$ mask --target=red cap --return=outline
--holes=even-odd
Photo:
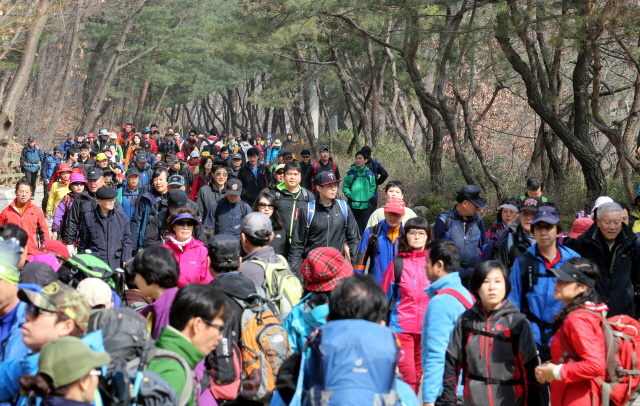
[[[61,241],[53,240],[46,240],[41,246],[41,251],[54,254],[54,255],[62,257],[65,259],[69,259],[69,252],[66,246]]]
[[[569,237],[575,239],[586,232],[593,225],[594,221],[588,217],[579,218],[574,220],[571,232],[569,233]]]
[[[392,198],[386,202],[385,210],[383,211],[388,212],[395,213],[403,215],[405,214],[405,203],[402,199]]]
[[[301,272],[305,279],[305,287],[308,291],[321,292],[332,291],[336,287],[340,280],[353,276],[354,271],[351,265],[337,249],[328,247],[322,247],[312,250],[304,261],[301,268]]]
[[[176,157],[180,160],[184,160],[184,153],[180,152],[176,154]]]
[[[58,170],[59,173],[64,172],[71,172],[71,166],[66,163],[61,163]]]

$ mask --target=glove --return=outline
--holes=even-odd
[[[75,249],[73,245],[67,245],[67,247],[70,257],[74,256],[75,254]]]

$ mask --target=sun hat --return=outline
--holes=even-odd
[[[301,272],[305,279],[305,289],[309,291],[320,292],[332,291],[336,287],[340,280],[353,276],[354,271],[351,265],[337,249],[329,247],[322,247],[312,250],[304,261],[301,268]]]

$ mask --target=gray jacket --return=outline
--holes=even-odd
[[[244,276],[252,280],[256,286],[263,286],[265,279],[265,271],[263,267],[258,264],[249,261],[256,259],[268,263],[278,263],[279,260],[272,246],[270,246],[256,250],[242,258],[242,264],[239,270]]]

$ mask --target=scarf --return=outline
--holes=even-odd
[[[182,242],[179,242],[173,235],[168,237],[168,239],[177,247],[182,251],[180,252],[184,252],[185,246],[191,241],[192,237],[190,237],[186,240]]]

